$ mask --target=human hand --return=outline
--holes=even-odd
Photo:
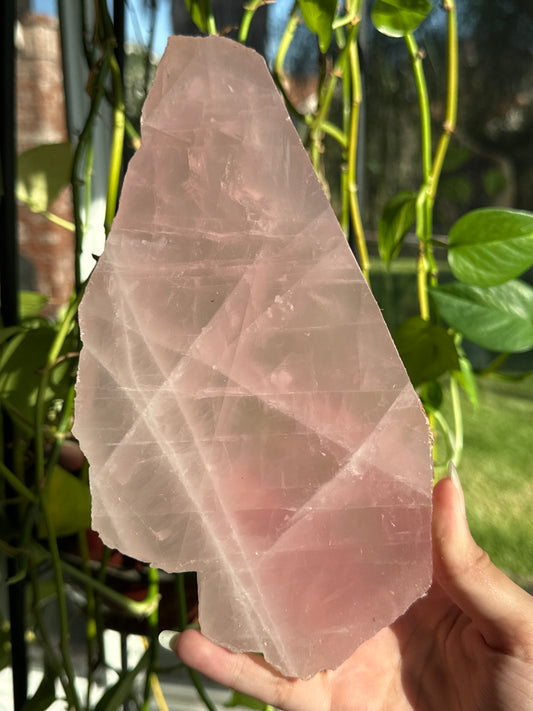
[[[176,639],[175,652],[182,661],[218,682],[288,711],[438,711],[524,711],[533,708],[533,598],[498,569],[472,539],[464,511],[464,500],[458,477],[442,479],[435,487],[433,520],[434,582],[428,594],[414,603],[403,616],[362,645],[336,670],[323,672],[306,681],[283,677],[258,655],[233,653],[212,643],[195,630],[186,630]]]

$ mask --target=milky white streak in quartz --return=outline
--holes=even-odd
[[[94,527],[109,546],[168,571],[198,570],[201,630],[210,638],[232,649],[257,651],[285,674],[306,678],[320,670],[338,666],[362,642],[399,615],[428,588],[431,578],[430,526],[432,473],[428,424],[374,300],[360,272],[265,65],[257,54],[225,38],[171,38],[144,108],[141,147],[130,163],[115,223],[79,310],[83,341],[77,389],[75,432],[89,461]]]

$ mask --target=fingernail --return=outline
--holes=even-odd
[[[164,648],[174,652],[175,650],[176,643],[180,633],[174,630],[164,630],[160,632],[158,638],[159,644]]]
[[[463,490],[457,470],[453,461],[450,461],[448,467],[448,475],[451,479],[455,487],[459,494],[461,499],[463,512],[466,518],[466,511],[464,494]]]

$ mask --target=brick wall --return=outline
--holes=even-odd
[[[19,152],[40,144],[64,142],[67,138],[59,29],[57,18],[28,14],[22,17],[17,30],[17,148]],[[73,285],[73,233],[63,227],[54,224],[41,215],[33,213],[23,205],[19,205],[19,244],[22,257],[21,276],[22,288],[31,288],[49,296],[49,313],[68,300]],[[70,189],[66,188],[50,207],[50,211],[65,219],[73,221]]]

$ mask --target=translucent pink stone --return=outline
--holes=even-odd
[[[77,389],[75,433],[90,463],[94,526],[108,545],[168,571],[199,571],[200,623],[206,636],[232,649],[260,652],[283,673],[304,678],[342,663],[362,641],[396,618],[429,587],[431,576],[430,528],[432,472],[428,423],[374,300],[360,272],[261,57],[226,38],[171,38],[145,106],[141,146],[128,169],[119,211],[105,250],[92,276],[80,310],[83,344]]]

